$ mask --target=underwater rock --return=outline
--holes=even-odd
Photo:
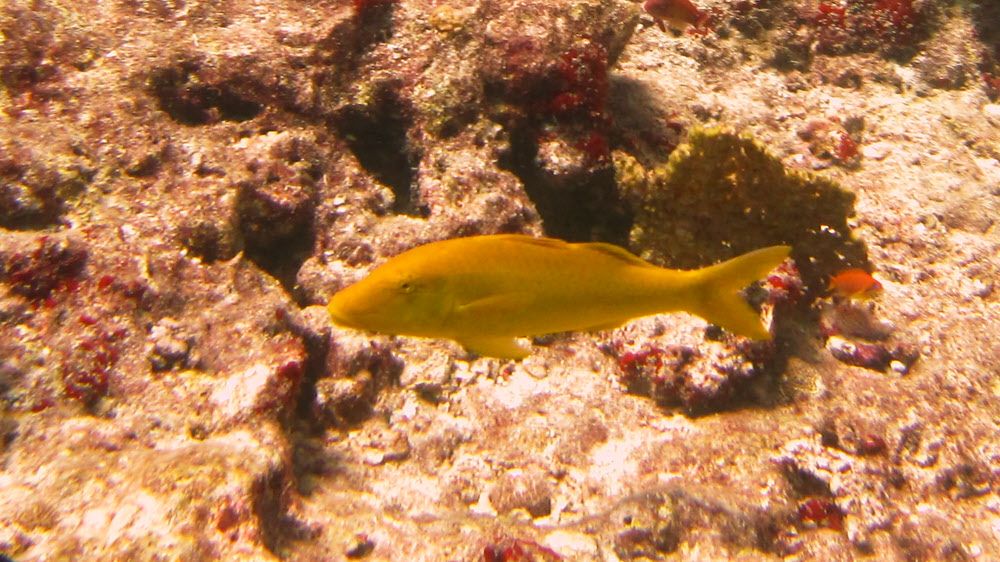
[[[515,468],[507,471],[499,477],[494,487],[489,494],[490,504],[501,514],[507,514],[516,509],[524,509],[531,517],[536,518],[547,516],[551,513],[552,501],[552,487],[546,474],[536,466],[530,466],[525,468]]]
[[[895,373],[902,375],[908,374],[913,365],[918,359],[921,354],[913,346],[904,344],[889,345],[884,343],[867,343],[855,341],[851,341],[839,336],[833,336],[827,339],[826,347],[834,357],[845,364],[862,367],[876,371],[885,372],[891,369]]]
[[[1000,348],[984,325],[997,324],[995,195],[999,131],[989,101],[1000,93],[997,10],[990,1],[947,6],[919,0],[697,2],[710,18],[696,33],[665,34],[627,0],[362,0],[304,3],[291,0],[135,1],[8,0],[0,5],[0,546],[10,559],[317,559],[593,560],[634,557],[889,559],[997,558],[990,461],[1000,457],[993,392]],[[748,346],[681,314],[642,320],[613,332],[547,335],[522,363],[470,357],[449,343],[332,329],[322,304],[388,258],[424,242],[488,233],[518,233],[627,244],[666,265],[695,267],[782,240],[803,249],[793,270],[790,262],[745,293],[749,302],[773,311],[774,344]],[[822,348],[810,306],[830,274],[847,267],[877,268],[888,289],[877,311],[922,358],[905,377],[848,367]],[[618,360],[656,348],[664,367],[635,361],[657,400],[629,393]],[[814,120],[832,124],[813,151],[797,133]],[[701,130],[722,126],[751,133],[760,142]],[[814,426],[822,426],[817,444],[792,446]],[[786,166],[823,167],[821,179],[782,168]],[[675,151],[674,173],[655,168]],[[849,471],[828,472],[845,456]]]
[[[234,178],[237,189],[235,207],[247,257],[289,287],[293,286],[298,269],[313,250],[313,223],[318,193],[318,184],[324,170],[320,162],[322,152],[315,147],[314,140],[302,135],[270,132],[266,134],[243,140],[234,147],[246,164],[245,170]]]
[[[273,447],[279,442],[274,428],[260,428],[254,433],[244,430],[213,436],[202,441],[183,440],[149,449],[123,429],[104,419],[77,416],[26,439],[36,452],[13,457],[17,464],[6,469],[4,490],[0,495],[0,528],[14,530],[33,537],[44,531],[46,538],[27,541],[2,533],[0,539],[4,551],[17,555],[86,557],[97,549],[116,556],[131,556],[135,551],[127,545],[106,543],[105,533],[121,533],[151,544],[162,545],[171,537],[183,535],[192,526],[211,529],[199,543],[174,546],[171,551],[194,557],[266,556],[280,522],[287,471],[280,454]],[[53,475],[52,481],[38,482],[35,475],[43,472]],[[75,480],[85,481],[87,486],[65,486],[59,484]],[[81,534],[73,531],[82,526],[89,530]]]
[[[402,461],[408,458],[411,452],[411,446],[405,433],[398,429],[394,429],[383,424],[370,424],[361,431],[355,443],[360,450],[358,455],[365,464],[371,466],[378,466],[388,462]]]
[[[367,338],[337,333],[343,330],[336,330],[326,357],[326,371],[333,376],[321,378],[315,382],[316,395],[312,407],[324,423],[337,427],[356,424],[372,416],[374,404],[380,392],[397,383],[404,364],[398,356],[394,347],[381,343],[373,342]]]
[[[810,437],[789,441],[773,459],[784,468],[789,479],[800,482],[806,481],[816,483],[829,504],[807,502],[804,515],[800,508],[800,518],[805,522],[818,523],[836,530],[844,530],[852,544],[863,550],[869,542],[873,532],[885,528],[895,516],[895,510],[889,503],[889,486],[882,469],[878,464],[848,455],[831,447],[824,446],[818,433]]]
[[[814,43],[814,50],[823,55],[841,55],[862,52],[876,52],[887,57],[906,59],[911,58],[922,42],[929,36],[938,10],[936,3],[919,0],[848,0],[840,4],[812,1],[800,3],[797,7],[801,22],[809,31]]]
[[[93,173],[85,167],[83,159],[79,155],[37,152],[44,148],[24,139],[15,141],[19,134],[11,130],[0,142],[0,227],[11,229],[37,229],[57,224],[65,211],[68,202],[83,193]]]
[[[710,533],[719,537],[719,544],[732,549],[752,548],[756,545],[773,545],[777,529],[776,523],[784,506],[774,506],[771,511],[744,503],[720,487],[687,486],[679,481],[662,486],[657,490],[629,497],[613,508],[613,520],[617,522],[612,544],[615,554],[623,560],[657,559],[678,552],[693,538],[703,533]],[[713,557],[724,555],[727,549],[715,547]]]
[[[703,341],[698,346],[682,346],[659,342],[654,337],[639,346],[620,340],[615,343],[617,360],[622,373],[622,381],[630,393],[650,397],[660,406],[681,406],[685,412],[691,415],[700,415],[725,409],[739,389],[766,368],[760,361],[756,364],[730,342]]]
[[[822,303],[819,308],[819,321],[821,333],[826,336],[844,336],[850,338],[858,338],[869,341],[886,341],[896,329],[890,322],[878,319],[872,303],[859,303],[849,300],[840,302],[828,303]]]
[[[7,240],[8,244],[17,239],[16,250],[13,244],[6,248],[0,247],[0,281],[8,286],[11,292],[37,302],[47,300],[54,291],[61,289],[71,290],[77,286],[79,277],[83,273],[89,254],[87,246],[76,237],[61,235],[40,235]]]
[[[239,219],[236,209],[235,198],[226,192],[221,192],[206,185],[205,191],[211,194],[207,196],[196,196],[189,208],[183,209],[176,233],[177,241],[182,245],[194,256],[208,262],[232,260],[243,248],[244,242],[239,229]]]
[[[979,56],[970,51],[975,31],[972,25],[964,25],[956,21],[941,29],[925,42],[921,51],[913,60],[913,64],[923,82],[933,88],[951,90],[961,89],[978,78],[981,72],[975,62]]]

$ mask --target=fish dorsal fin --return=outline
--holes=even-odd
[[[641,259],[623,248],[611,244],[594,242],[596,243],[588,243],[574,244],[579,248],[602,253],[636,266],[651,267],[655,268],[656,266]]]
[[[499,239],[504,239],[509,241],[540,246],[548,248],[564,248],[570,244],[560,239],[536,237],[528,235],[515,234],[492,235]]]
[[[650,267],[657,267],[645,261],[621,247],[611,244],[598,242],[582,243],[570,243],[559,239],[534,237],[528,235],[510,234],[508,235],[494,235],[511,241],[555,249],[567,249],[574,248],[582,250],[598,252],[623,261],[631,265]]]

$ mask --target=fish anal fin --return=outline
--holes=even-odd
[[[529,343],[521,339],[510,337],[477,337],[473,338],[464,338],[458,341],[466,350],[484,356],[505,359],[522,359],[531,354],[531,347]]]

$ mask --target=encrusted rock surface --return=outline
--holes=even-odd
[[[9,0],[0,9],[0,554],[16,560],[778,560],[963,560],[1000,558],[1000,433],[998,418],[1000,207],[1000,20],[993,2],[703,0],[706,24],[682,33],[661,32],[637,4],[624,0],[325,0],[158,1]],[[531,356],[518,363],[471,356],[450,342],[365,334],[331,326],[322,304],[384,260],[421,243],[457,236],[512,232],[617,243],[665,266],[697,267],[767,244],[791,243],[795,257],[746,294],[776,336],[772,342],[747,343],[685,314],[650,317],[611,331],[539,336]],[[867,303],[826,294],[827,277],[849,266],[872,270],[884,289]]]

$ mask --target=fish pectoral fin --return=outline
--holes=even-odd
[[[521,339],[510,337],[477,337],[475,338],[464,338],[457,341],[465,348],[471,352],[484,356],[506,359],[522,359],[531,354],[531,347],[529,343]]]

